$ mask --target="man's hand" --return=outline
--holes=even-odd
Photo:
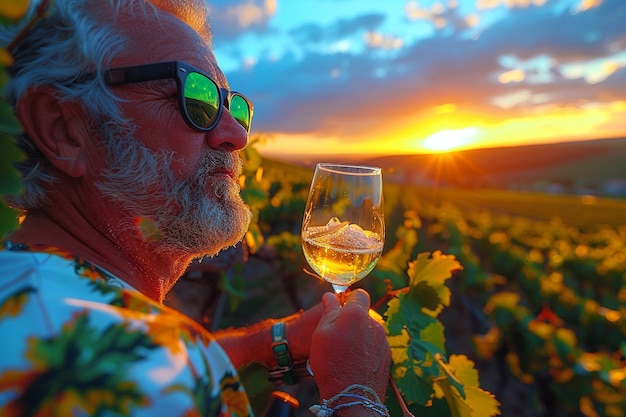
[[[322,301],[323,309],[321,318],[311,340],[310,364],[322,399],[327,399],[339,393],[352,384],[366,385],[373,389],[383,398],[388,384],[391,361],[390,349],[384,328],[369,315],[370,299],[368,293],[361,289],[357,289],[350,292],[346,298],[345,304],[341,306],[336,296],[331,293],[324,294]]]
[[[317,327],[323,310],[321,303],[303,312],[299,312],[284,318],[286,331],[285,329],[286,338],[289,343],[289,351],[293,361],[298,362],[303,361],[308,359],[310,355],[311,343],[313,333]]]

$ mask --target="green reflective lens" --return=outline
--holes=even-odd
[[[230,112],[235,119],[248,131],[250,127],[250,108],[247,101],[241,96],[237,94],[233,94],[231,97],[230,108]]]
[[[215,121],[218,113],[219,105],[219,91],[217,86],[214,82],[203,75],[195,72],[190,72],[185,80],[184,93],[185,104],[189,117],[194,124],[201,128],[209,128]]]

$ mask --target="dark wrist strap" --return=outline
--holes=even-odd
[[[284,384],[291,385],[295,383],[294,377],[292,373],[293,365],[288,348],[288,342],[285,337],[284,322],[276,322],[272,327],[272,349],[277,359],[278,365],[277,367],[269,370],[270,376],[270,380],[275,383],[280,382]]]

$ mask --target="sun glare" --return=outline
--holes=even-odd
[[[451,130],[445,130],[434,133],[425,139],[423,143],[423,147],[433,151],[442,152],[446,152],[463,146],[471,142],[475,137],[477,133],[477,128],[463,128],[465,129]]]

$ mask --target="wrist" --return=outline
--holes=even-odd
[[[271,348],[272,341],[271,332],[272,325],[277,321],[273,319],[266,319],[252,325],[240,328],[232,328],[218,331],[213,333],[216,339],[226,352],[234,366],[238,368],[254,362],[262,365],[266,367],[273,367],[277,365],[276,359]]]
[[[278,322],[274,323],[271,329],[272,337],[272,343],[271,347],[277,363],[276,367],[270,369],[270,380],[280,378],[284,384],[290,385],[294,383],[293,373],[292,375],[293,363],[289,350],[289,344],[285,335],[285,324],[282,320]]]
[[[376,391],[369,387],[363,385],[355,384],[349,386],[339,393],[328,399],[323,399],[321,405],[315,405],[310,407],[310,411],[318,417],[361,416],[369,415],[387,417],[391,417],[385,405]]]
[[[285,323],[281,321],[273,324],[271,331],[272,335],[272,343],[271,347],[275,357],[276,366],[268,368],[269,376],[269,381],[278,386],[283,385],[292,385],[304,380],[312,378],[306,360],[294,361],[292,355],[291,346],[286,335],[286,327]]]

